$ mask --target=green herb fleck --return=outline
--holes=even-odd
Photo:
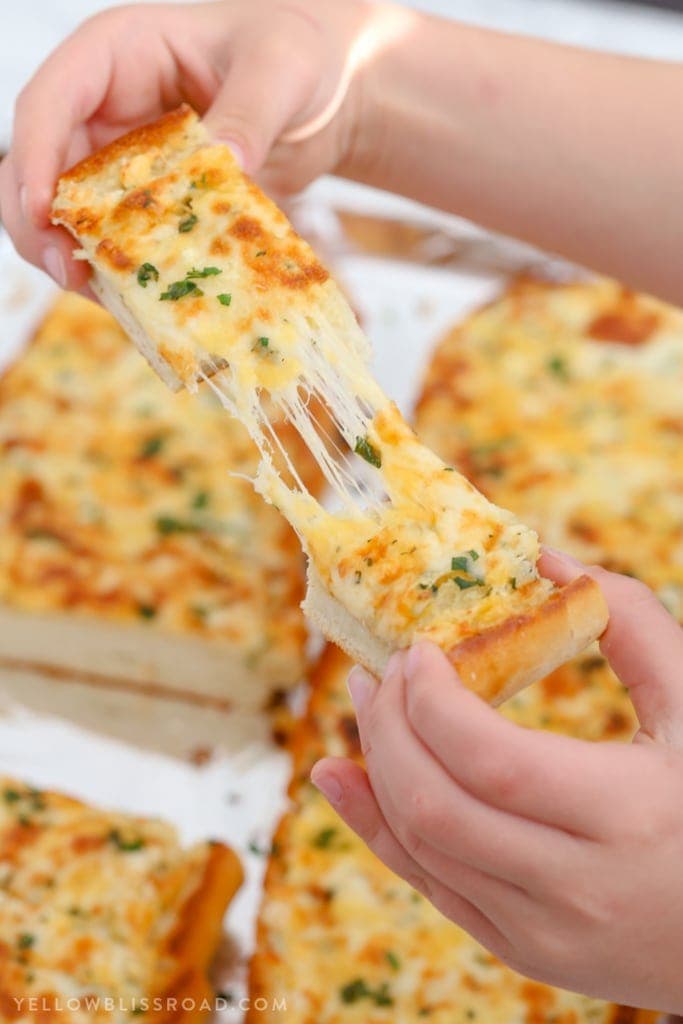
[[[186,280],[209,278],[207,277],[219,275],[223,272],[220,268],[209,266],[202,269],[192,268],[186,275]]]
[[[380,468],[382,464],[381,452],[365,437],[358,436],[355,443],[354,452],[360,456],[366,461],[377,468]]]
[[[225,306],[230,306],[232,297],[230,293],[222,293],[217,295],[217,298],[220,303]]]
[[[269,345],[269,338],[264,336],[257,338],[257,345],[263,348],[267,348]]]
[[[476,579],[468,579],[460,576],[456,576],[452,579],[461,591],[476,586],[481,586],[483,581]]]
[[[329,827],[323,829],[316,834],[312,841],[312,846],[319,849],[328,849],[332,842],[338,831],[336,827]]]
[[[192,213],[179,222],[178,229],[179,233],[187,233],[192,230],[198,221],[196,214]]]
[[[267,251],[268,250],[260,250],[255,253],[256,257],[260,257],[266,255]]]
[[[359,584],[361,582],[362,578],[362,574],[361,570],[356,570],[354,573],[354,582],[355,584]]]
[[[203,292],[193,281],[185,279],[180,281],[173,282],[166,291],[162,292],[160,296],[160,301],[169,300],[176,301],[188,295],[196,297],[203,295]]]
[[[122,852],[134,852],[142,849],[144,845],[144,840],[140,837],[130,838],[124,837],[118,829],[112,829],[109,833],[108,839]]]
[[[468,557],[465,555],[461,556],[457,556],[451,558],[451,570],[453,571],[458,570],[463,571],[467,571],[468,565]]]
[[[195,524],[186,520],[181,520],[168,515],[163,515],[156,518],[156,527],[159,533],[163,535],[169,535],[177,533],[190,533],[195,532],[200,528]]]
[[[17,943],[18,949],[25,950],[32,948],[34,945],[36,940],[34,935],[30,933],[22,933],[18,938]]]
[[[396,954],[392,951],[389,950],[385,952],[385,957],[387,961],[391,967],[394,971],[400,971],[400,961]]]
[[[21,798],[21,793],[17,790],[10,788],[3,790],[3,798],[6,803],[13,803],[18,802]]]
[[[200,491],[195,494],[191,504],[193,508],[198,510],[206,508],[209,502],[210,494],[206,491]]]
[[[510,577],[508,582],[512,590],[516,590],[517,588],[517,582],[516,577]]]
[[[149,620],[155,617],[157,613],[157,609],[152,605],[146,604],[138,604],[138,614],[143,618]]]
[[[149,438],[144,441],[140,450],[140,458],[145,459],[151,458],[159,454],[163,447],[164,443],[164,438],[158,435]]]
[[[569,379],[569,373],[566,360],[560,356],[553,356],[547,361],[547,369],[560,379],[565,381]]]
[[[388,987],[385,982],[373,991],[362,978],[358,978],[344,986],[340,991],[340,997],[343,1003],[348,1004],[352,1004],[364,999],[372,1000],[376,1006],[389,1006],[393,1005],[393,1000],[389,994]]]
[[[149,280],[159,281],[159,270],[153,265],[151,263],[145,262],[140,267],[137,272],[137,278],[138,284],[145,289]]]

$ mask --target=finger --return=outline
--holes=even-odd
[[[237,36],[234,42],[234,55],[221,87],[204,119],[207,128],[215,138],[228,144],[243,168],[252,174],[263,165],[274,142],[299,111],[306,107],[316,89],[317,77],[313,62],[293,45],[290,37],[270,31],[266,36]]]
[[[396,839],[383,816],[365,773],[361,767],[345,759],[325,758],[314,767],[311,777],[314,783],[332,803],[336,811],[387,867],[424,895],[447,917],[461,926],[478,941],[500,957],[510,956],[510,945],[497,928],[476,906],[428,872],[409,855]]]
[[[57,178],[66,165],[74,131],[92,116],[105,97],[112,69],[110,37],[105,28],[105,16],[100,16],[88,23],[53,52],[25,87],[17,100],[11,149],[18,189],[21,193],[27,220],[37,228],[46,228],[49,223],[50,207]]]
[[[0,166],[0,218],[19,253],[25,259],[46,271],[60,287],[79,290],[86,286],[89,279],[89,271],[85,263],[73,259],[73,241],[64,230],[51,227],[44,229],[37,228],[23,215],[12,157],[8,156]]]
[[[493,807],[578,835],[593,837],[599,832],[610,802],[608,782],[620,770],[609,756],[613,751],[569,738],[521,728],[506,719],[463,686],[451,664],[440,649],[431,643],[424,642],[414,646],[407,655],[404,665],[406,684],[406,716],[415,734],[458,784],[478,799]],[[605,787],[596,790],[595,777],[603,781]]]
[[[666,610],[651,590],[638,580],[607,571],[599,567],[587,567],[557,552],[546,551],[540,564],[543,571],[563,582],[581,573],[591,576],[600,586],[609,607],[610,617],[608,626],[600,642],[602,652],[621,681],[628,689],[643,732],[655,740],[683,749],[683,631],[678,623]]]
[[[360,737],[374,793],[391,830],[409,850],[418,847],[417,840],[490,875],[530,891],[539,888],[552,889],[555,882],[551,875],[571,857],[579,857],[578,840],[564,833],[510,814],[484,803],[464,790],[446,771],[417,737],[408,723],[404,706],[403,656],[394,655],[381,684],[357,709]]]

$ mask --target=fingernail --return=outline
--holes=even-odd
[[[22,185],[19,191],[19,200],[21,212],[24,219],[31,222],[31,213],[29,208],[28,195],[28,190],[26,186]]]
[[[311,775],[311,781],[334,807],[341,803],[343,792],[342,786],[336,777],[328,770],[314,766]]]
[[[231,139],[226,139],[225,143],[231,152],[240,169],[244,171],[245,163],[245,159],[244,152],[240,145]]]
[[[355,666],[352,670],[348,678],[347,685],[356,713],[360,712],[370,697],[377,684],[373,678],[365,669],[360,666]]]
[[[48,273],[58,284],[62,288],[66,288],[66,273],[64,260],[60,250],[53,246],[49,246],[43,253],[43,265]]]

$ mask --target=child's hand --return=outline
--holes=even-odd
[[[426,895],[442,911],[517,971],[548,983],[626,1004],[682,1013],[683,1009],[683,632],[644,585],[599,569],[587,570],[603,587],[612,618],[600,646],[631,695],[642,726],[633,745],[595,744],[516,727],[464,688],[439,648],[424,643],[392,658],[381,686],[359,668],[350,677],[368,772],[345,760],[325,759],[314,768],[314,780],[348,823],[386,864]],[[542,571],[562,582],[582,569],[564,556],[546,553]]]
[[[249,173],[261,170],[268,160],[267,183],[285,192],[299,188],[319,174],[339,167],[347,158],[354,134],[357,97],[353,79],[343,95],[338,93],[352,43],[364,35],[379,12],[357,0],[316,0],[314,6],[301,0],[225,0],[219,3],[183,4],[138,4],[111,9],[88,20],[49,57],[18,97],[11,151],[0,167],[0,209],[3,222],[23,257],[48,270],[61,285],[77,288],[86,284],[87,268],[71,259],[73,244],[66,232],[49,225],[49,209],[59,173],[123,132],[155,118],[186,99],[202,113],[215,137],[230,144]],[[280,137],[326,113],[330,116],[307,140],[274,146]]]

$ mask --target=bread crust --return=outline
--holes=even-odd
[[[599,587],[590,577],[581,576],[552,593],[546,602],[530,613],[515,616],[460,643],[446,652],[465,685],[491,704],[498,705],[526,686],[543,677],[581,651],[604,631],[608,621],[608,609]],[[314,568],[309,564],[307,594],[303,607],[310,619],[351,657],[379,677],[391,653],[391,647],[374,636],[326,591]]]
[[[144,124],[117,138],[71,167],[60,176],[60,180],[66,182],[81,182],[107,168],[122,156],[131,157],[139,153],[145,153],[152,148],[171,146],[179,150],[185,149],[188,143],[195,144],[189,135],[196,123],[196,114],[189,105],[183,103],[177,108],[163,115],[154,122]]]

